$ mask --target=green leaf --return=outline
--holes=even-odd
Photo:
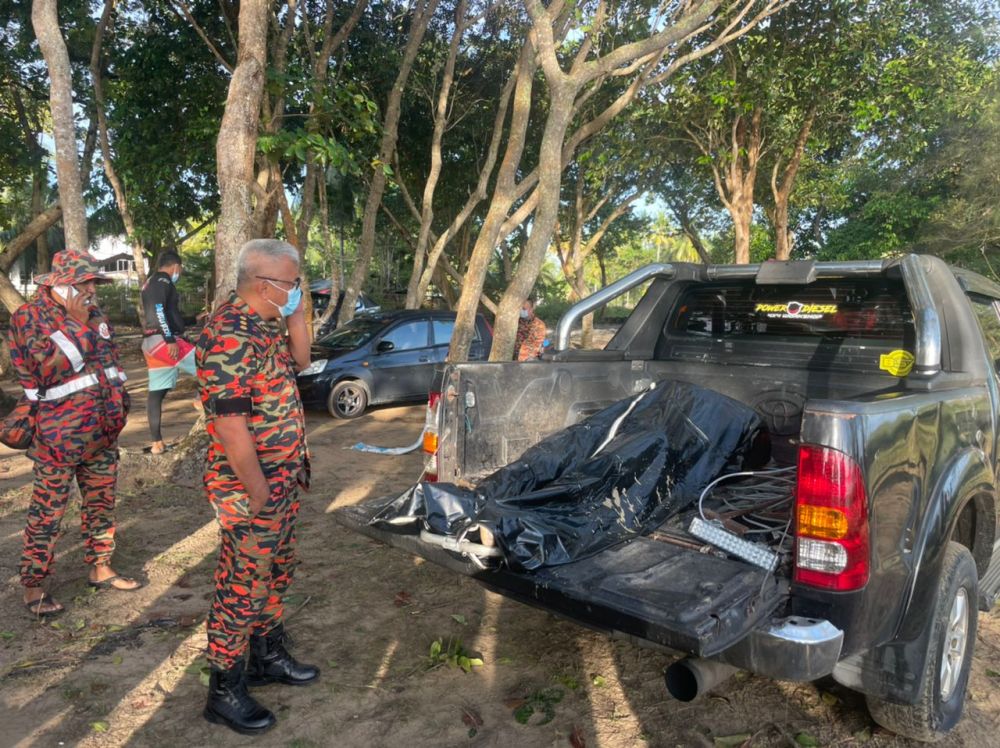
[[[525,725],[527,724],[534,713],[534,709],[530,704],[526,703],[515,710],[514,715],[515,720],[520,724]]]
[[[555,680],[567,688],[574,691],[580,688],[580,685],[577,679],[571,675],[562,675],[560,676],[556,676]]]
[[[593,685],[597,687],[601,687],[602,688],[606,686],[606,679],[601,675],[594,675],[592,681]]]
[[[115,655],[112,660],[113,664],[117,666],[117,665],[121,665],[123,661],[123,657],[120,655]]]
[[[451,617],[454,621],[463,626],[467,625],[467,620],[465,616],[461,614],[452,614]]]
[[[108,732],[110,728],[109,724],[104,721],[98,721],[96,722],[90,723],[90,726],[95,732],[102,733]]]
[[[994,669],[987,668],[985,672],[988,677],[995,678],[1000,678],[1000,671],[992,670]],[[1,637],[4,634],[0,634]]]
[[[809,734],[804,732],[800,732],[794,737],[797,744],[806,748],[814,748],[820,745],[819,741],[816,738]]]
[[[0,631],[0,638],[6,641],[10,641],[16,637],[15,633],[11,631]]]
[[[840,699],[835,695],[829,692],[822,692],[821,698],[824,703],[829,706],[834,706],[839,703]]]

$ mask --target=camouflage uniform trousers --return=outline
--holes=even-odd
[[[85,563],[92,564],[108,562],[113,554],[115,529],[114,518],[115,494],[119,457],[116,439],[101,436],[71,454],[37,439],[27,453],[33,461],[34,487],[31,502],[28,509],[20,571],[21,583],[27,587],[38,587],[53,570],[55,545],[71,491],[72,480],[76,479],[81,493],[81,527],[85,545]]]
[[[218,566],[215,574],[216,594],[207,620],[208,658],[210,664],[222,669],[230,669],[246,655],[249,635],[264,635],[280,623],[284,614],[283,598],[291,583],[296,562],[294,551],[296,522],[300,504],[296,489],[292,488],[282,496],[273,495],[261,513],[249,520],[249,500],[242,492],[211,496],[221,528],[221,544]]]

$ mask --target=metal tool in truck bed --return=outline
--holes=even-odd
[[[340,510],[339,519],[352,528],[476,578],[492,590],[615,634],[709,659],[673,667],[674,682],[685,666],[707,686],[725,670],[711,663],[726,663],[779,679],[810,680],[828,675],[865,695],[875,720],[900,734],[929,741],[950,730],[961,717],[976,631],[977,608],[988,611],[1000,593],[1000,562],[996,544],[1000,387],[1000,286],[927,256],[911,255],[895,260],[840,263],[791,262],[741,266],[655,265],[641,269],[574,306],[559,324],[556,352],[543,362],[454,364],[445,368],[428,414],[428,478],[470,485],[516,458],[544,438],[664,379],[697,384],[745,404],[757,411],[769,432],[772,466],[794,469],[793,499],[789,503],[790,552],[774,574],[732,556],[701,552],[703,540],[685,534],[690,518],[675,517],[656,531],[572,563],[526,571],[480,568],[453,550],[424,542],[410,529],[368,523],[390,500],[377,500]],[[604,351],[568,351],[569,330],[579,317],[644,282],[649,288]]]

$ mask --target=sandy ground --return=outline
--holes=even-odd
[[[171,746],[175,745],[344,746],[661,746],[910,745],[874,727],[861,698],[832,683],[788,684],[740,674],[697,703],[681,704],[666,697],[661,671],[674,658],[605,637],[483,590],[475,583],[344,530],[330,514],[336,507],[401,490],[420,473],[420,456],[388,457],[356,453],[345,448],[360,440],[387,446],[412,443],[422,427],[422,407],[379,408],[356,422],[337,422],[318,412],[308,419],[316,485],[304,502],[298,538],[302,563],[288,601],[296,654],[323,667],[322,681],[310,688],[267,687],[254,692],[279,715],[278,727],[260,738],[243,738],[200,718],[204,697],[204,625],[217,549],[214,519],[199,487],[170,484],[157,478],[160,462],[140,451],[146,440],[144,373],[132,360],[133,415],[121,441],[124,451],[119,498],[118,568],[148,581],[140,593],[90,593],[86,587],[76,505],[66,515],[52,592],[69,610],[49,624],[34,622],[21,607],[16,568],[24,512],[30,489],[30,464],[23,455],[0,449],[0,686],[0,746]],[[1000,620],[993,614],[981,616],[973,678],[963,721],[944,746],[995,746],[1000,725]],[[168,399],[165,417],[167,440],[183,435],[194,420],[191,383]],[[429,667],[429,647],[438,639],[482,658],[470,674],[447,664]]]

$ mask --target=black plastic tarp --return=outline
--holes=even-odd
[[[715,391],[666,379],[643,393],[616,403],[574,425],[551,435],[526,451],[518,460],[496,471],[469,490],[449,483],[417,483],[372,520],[398,524],[418,519],[433,533],[456,536],[473,522],[490,529],[511,568],[527,570],[572,562],[654,529],[671,516],[691,505],[710,482],[726,472],[740,469],[762,426],[753,409]]]

